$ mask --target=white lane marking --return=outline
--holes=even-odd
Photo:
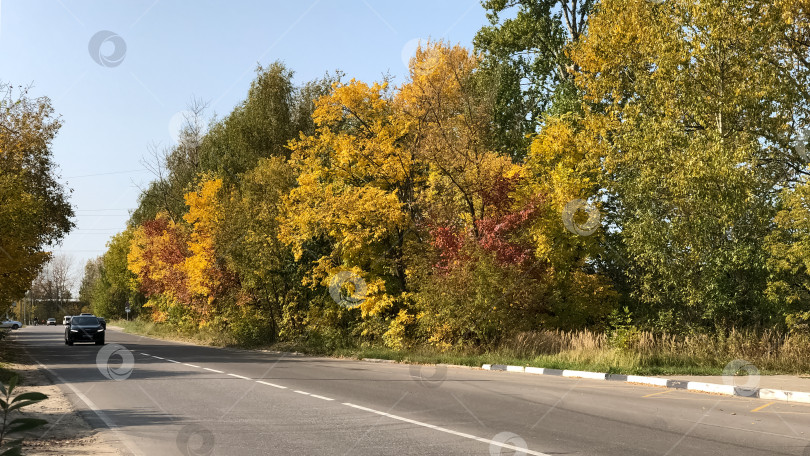
[[[193,364],[187,363],[183,363],[184,365],[195,368],[199,368],[201,367]]]
[[[551,456],[547,454],[488,439],[422,422],[357,405],[350,403],[341,403],[344,405],[357,409],[384,416],[393,419],[409,423],[423,427],[492,445],[536,456]],[[294,390],[295,393],[309,396],[328,401],[332,401],[334,399],[314,394],[299,390]],[[110,428],[116,427],[109,419],[102,418],[103,412],[91,407]],[[286,387],[262,381],[256,380],[257,383],[282,389],[286,389]],[[235,374],[229,373],[227,375],[247,380],[252,380],[249,378]],[[85,397],[70,384],[66,384],[81,397]],[[225,372],[208,368],[202,368],[209,371],[219,373]],[[164,359],[162,357],[152,356],[158,359]],[[172,362],[179,363],[178,361],[167,360]]]
[[[156,356],[152,355],[152,357],[157,359],[164,360],[166,359],[158,356]]]
[[[148,356],[152,356],[152,355],[145,353],[141,352],[142,355]]]
[[[165,360],[173,363],[181,364],[181,362],[175,360],[169,359],[167,359]]]
[[[503,448],[514,450],[518,454],[528,454],[538,456],[550,456],[550,455],[501,442],[496,441],[456,431],[427,423],[422,422],[391,414],[350,403],[343,403],[343,405],[384,416],[397,420],[439,431],[488,444],[491,446],[497,446]]]
[[[132,446],[138,447],[130,444],[129,439],[111,419],[90,399],[72,384],[67,382],[63,377],[37,360],[31,357],[38,365],[49,372],[65,386],[67,386],[79,399],[83,401],[88,408],[117,436],[119,441],[133,454],[138,455],[143,454]]]

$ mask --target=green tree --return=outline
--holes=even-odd
[[[90,302],[93,313],[108,318],[121,318],[125,316],[124,310],[128,302],[131,305],[133,316],[137,316],[140,310],[140,306],[143,302],[143,298],[136,290],[135,276],[128,268],[127,258],[132,238],[132,229],[128,229],[115,235],[107,244],[107,250],[99,259],[88,262],[80,293],[81,299]]]
[[[768,237],[767,245],[769,256],[768,261],[769,277],[767,293],[775,308],[773,313],[787,318],[786,322],[791,329],[807,328],[810,321],[810,252],[810,199],[810,183],[806,180],[793,188],[786,189],[782,192],[780,209],[775,219],[776,227]]]
[[[60,119],[55,115],[48,98],[30,98],[25,90],[17,91],[5,84],[0,84],[0,142],[0,312],[5,311],[12,301],[22,298],[44,263],[50,258],[46,248],[59,242],[74,226],[71,220],[74,214],[68,200],[69,191],[58,180],[51,145],[61,125]]]
[[[290,153],[286,143],[299,136],[299,132],[310,134],[313,130],[312,114],[314,107],[314,100],[327,92],[332,81],[331,76],[296,87],[292,80],[294,73],[280,62],[274,62],[265,68],[260,65],[256,70],[256,78],[252,82],[245,100],[223,119],[213,124],[202,141],[200,158],[202,170],[218,172],[229,184],[238,176],[255,167],[259,159],[275,156],[289,157]]]
[[[296,262],[291,248],[279,241],[279,218],[283,210],[282,202],[295,184],[295,169],[282,157],[261,158],[256,167],[245,174],[238,186],[234,187],[224,206],[226,223],[217,239],[217,255],[239,278],[238,294],[235,298],[246,315],[242,317],[246,322],[236,323],[240,331],[255,335],[248,337],[253,339],[262,338],[265,342],[279,337],[293,338],[301,334],[301,322],[306,315],[307,303],[313,302],[311,288],[303,286],[302,280],[308,272],[314,259],[308,251]]]
[[[605,223],[614,234],[616,244],[608,245],[609,253],[618,254],[622,262],[611,262],[630,278],[632,296],[642,305],[634,313],[653,320],[660,314],[672,311],[688,326],[728,327],[767,321],[768,313],[764,292],[767,278],[764,242],[773,225],[775,191],[792,178],[791,153],[780,138],[788,132],[803,101],[790,67],[777,62],[790,50],[786,40],[790,21],[783,16],[789,12],[764,1],[707,2],[669,1],[662,6],[653,2],[605,0],[589,20],[589,31],[571,54],[581,73],[576,79],[588,103],[583,121],[588,169],[601,169],[596,197],[604,201]]]
[[[586,32],[588,17],[595,2],[591,0],[487,0],[482,2],[490,23],[479,31],[474,38],[475,49],[483,54],[480,75],[481,80],[495,91],[497,99],[494,121],[495,127],[494,138],[499,145],[499,150],[522,160],[529,146],[525,135],[535,133],[542,122],[544,113],[559,114],[578,110],[580,101],[574,82],[574,76],[578,70],[576,62],[572,62],[567,53],[571,44],[578,42]]]

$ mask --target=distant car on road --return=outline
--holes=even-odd
[[[80,315],[78,316],[73,316],[65,328],[65,344],[71,346],[76,342],[93,342],[97,345],[104,345],[105,341],[105,330],[98,318],[92,315]]]
[[[68,325],[71,319],[71,316],[64,316],[63,321],[63,325]]]
[[[19,329],[22,325],[22,323],[18,321],[7,319],[1,322],[0,323],[0,328],[10,328],[13,330]]]
[[[45,324],[49,326],[52,325],[56,326],[57,322],[55,318],[48,318]]]

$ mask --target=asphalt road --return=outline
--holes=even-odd
[[[211,348],[162,341],[108,330],[106,346],[63,344],[63,327],[37,326],[15,331],[15,337],[65,392],[91,425],[108,429],[124,453],[144,455],[385,455],[733,455],[810,455],[810,407],[755,399],[708,395],[612,382],[465,369],[353,361]]]

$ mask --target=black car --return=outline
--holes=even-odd
[[[105,328],[97,317],[90,315],[81,315],[79,316],[73,316],[65,327],[65,344],[71,346],[76,342],[93,342],[97,345],[104,345],[105,341]]]

